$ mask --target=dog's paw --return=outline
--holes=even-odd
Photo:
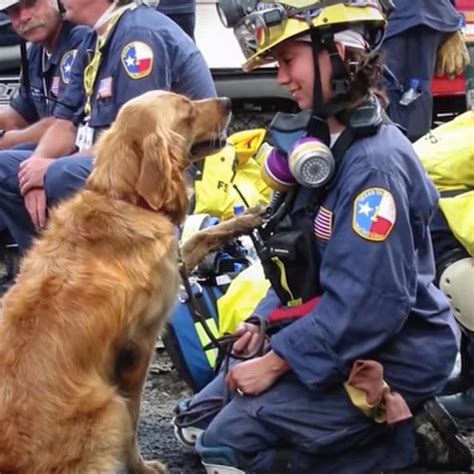
[[[145,464],[146,469],[143,474],[165,474],[167,473],[166,466],[158,461],[146,461]]]
[[[242,233],[249,232],[263,224],[268,216],[267,213],[267,208],[262,206],[258,206],[249,209],[242,215],[238,217],[239,221],[239,227],[242,226]]]

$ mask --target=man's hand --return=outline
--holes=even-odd
[[[50,165],[54,160],[49,158],[32,157],[20,163],[20,170],[18,176],[21,194],[25,196],[27,192],[35,188],[43,188],[44,182],[44,177],[47,170]]]
[[[249,360],[241,363],[233,367],[229,372],[226,378],[226,382],[231,390],[236,391],[241,394],[256,396],[269,389],[278,379],[278,378],[289,370],[287,362],[271,350],[265,356]]]
[[[43,188],[35,188],[27,192],[24,196],[25,205],[35,227],[39,231],[44,227],[46,223],[46,214],[47,210],[46,205],[46,196],[45,192]]]
[[[470,57],[462,31],[456,31],[448,36],[441,45],[438,50],[435,70],[437,76],[442,76],[446,75],[452,77],[463,73],[464,70],[470,62]]]
[[[4,150],[9,149],[18,144],[18,143],[15,138],[16,132],[17,131],[6,131],[0,139],[0,150]]]

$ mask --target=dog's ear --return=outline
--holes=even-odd
[[[184,172],[186,161],[183,150],[179,145],[179,140],[174,141],[170,138],[164,136],[158,129],[157,132],[150,135],[144,139],[140,173],[136,185],[136,191],[148,204],[153,210],[160,210],[168,214],[174,223],[180,224],[186,215],[188,202]]]

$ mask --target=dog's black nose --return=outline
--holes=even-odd
[[[220,100],[223,105],[224,106],[226,110],[231,111],[232,107],[232,102],[230,98],[226,97],[221,97]]]

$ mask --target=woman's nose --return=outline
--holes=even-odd
[[[285,68],[280,66],[278,69],[277,75],[276,79],[278,84],[283,86],[289,83],[289,76]]]

